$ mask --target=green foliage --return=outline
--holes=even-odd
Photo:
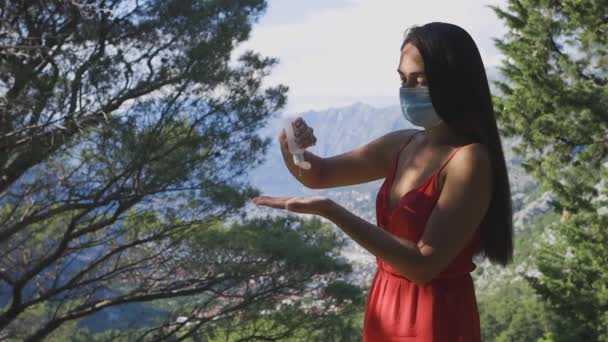
[[[583,7],[576,1],[540,1],[536,0],[516,1],[509,1],[508,10],[495,8],[497,15],[506,21],[510,31],[501,39],[496,40],[497,45],[507,58],[500,68],[507,81],[497,83],[504,95],[494,99],[496,114],[504,134],[522,136],[522,144],[515,150],[528,159],[523,163],[525,168],[542,181],[545,188],[551,190],[561,206],[572,211],[594,208],[591,202],[599,193],[594,188],[606,173],[601,167],[608,154],[606,139],[607,126],[608,68],[606,52],[607,8],[598,1],[587,1]]]
[[[527,283],[520,280],[514,279],[497,283],[495,291],[478,297],[480,317],[482,329],[482,340],[487,341],[505,342],[510,341],[537,341],[551,331],[550,324],[555,317],[551,317],[544,304]]]
[[[514,262],[505,269],[497,270],[491,267],[484,269],[482,265],[476,273],[477,297],[481,324],[483,341],[538,341],[550,337],[554,330],[554,321],[557,317],[525,279],[538,273],[533,261],[537,253],[538,243],[542,238],[548,228],[559,221],[559,216],[553,211],[534,217],[531,223],[518,233],[515,238]],[[484,287],[480,282],[484,282]]]
[[[302,342],[306,341],[317,342],[323,342],[327,341],[332,342],[362,341],[364,311],[353,311],[349,312],[345,312],[342,316],[333,317],[325,323],[323,327],[314,330],[308,335],[293,341],[294,342]]]
[[[189,322],[173,331],[167,327],[163,331],[168,336],[181,337],[193,341],[202,339],[235,341],[251,336],[260,336],[288,341],[292,339],[302,341],[314,331],[320,330],[345,329],[355,330],[350,321],[345,327],[345,317],[360,310],[365,295],[361,289],[334,279],[344,276],[351,271],[351,265],[338,262],[336,258],[346,242],[333,229],[318,218],[302,219],[294,215],[271,218],[259,218],[227,224],[220,221],[215,221],[190,232],[187,240],[181,242],[180,254],[174,260],[180,267],[180,271],[192,276],[198,273],[212,275],[214,279],[240,282],[222,298],[217,298],[213,293],[207,292],[182,298],[159,300],[152,303],[156,309],[165,311],[175,321],[180,317],[187,317]],[[199,313],[211,311],[214,305],[228,312],[226,316],[218,315],[219,319],[204,323],[199,327]],[[128,330],[113,337],[113,340],[129,340]],[[321,291],[313,289],[320,286],[319,277],[329,282]],[[250,304],[242,307],[232,313],[233,308],[242,305],[241,299],[245,301],[253,299]],[[256,293],[266,293],[260,298],[255,299]],[[108,333],[92,335],[99,339]],[[336,286],[345,291],[335,294]],[[235,302],[226,299],[234,296]],[[163,335],[151,335],[159,338]]]
[[[353,285],[343,281],[336,281],[329,284],[325,287],[325,293],[330,296],[336,299],[339,304],[345,301],[349,301],[356,305],[365,305],[367,298],[360,296],[361,292],[359,288],[354,286]]]
[[[22,314],[19,321],[14,323],[2,332],[3,336],[9,337],[6,340],[13,342],[22,341],[29,335],[31,326],[36,326],[42,317],[47,318],[51,317],[56,309],[56,304],[46,302],[30,307],[27,311]],[[79,321],[71,321],[61,326],[48,336],[47,340],[50,342],[77,341],[85,341],[88,335],[87,330],[78,326]],[[69,302],[64,305],[74,305],[74,302]]]
[[[502,96],[495,98],[496,113],[503,134],[524,138],[515,151],[527,158],[522,165],[540,181],[543,190],[550,191],[554,199],[553,205],[557,213],[563,213],[563,222],[548,226],[539,240],[541,247],[532,254],[540,276],[528,278],[529,283],[555,317],[552,321],[555,330],[547,333],[544,339],[555,341],[608,341],[606,313],[608,309],[606,295],[608,250],[605,211],[606,207],[608,170],[603,165],[608,159],[608,42],[608,7],[602,0],[510,0],[505,8],[494,8],[496,13],[508,26],[507,34],[495,42],[506,57],[501,69],[506,81],[496,83]]]
[[[344,305],[337,310],[334,306],[329,306],[325,309],[313,311],[303,309],[300,304],[293,305],[282,305],[276,311],[266,313],[262,315],[258,313],[244,318],[238,318],[232,321],[223,321],[214,326],[212,330],[195,332],[186,339],[186,341],[196,341],[202,338],[212,341],[238,341],[249,339],[255,340],[254,336],[265,336],[280,341],[293,342],[358,341],[362,340],[362,326],[364,311],[360,306]],[[331,310],[335,312],[323,312],[323,310]],[[176,334],[181,337],[186,334]]]
[[[331,272],[345,273],[352,272],[350,264],[339,264],[336,259],[346,242],[345,238],[340,238],[332,228],[316,217],[304,220],[294,215],[287,215],[282,217],[270,218],[255,218],[250,220],[228,224],[217,223],[192,232],[182,246],[182,251],[188,251],[178,258],[185,265],[197,265],[204,264],[210,266],[217,263],[220,272],[253,273],[268,269],[268,263],[280,262],[285,271],[285,278],[309,277],[314,274],[323,274]],[[242,258],[251,262],[232,262],[238,258]]]
[[[217,342],[224,341],[236,342],[245,339],[256,339],[252,337],[262,334],[275,338],[279,341],[292,342],[346,342],[362,340],[362,332],[363,312],[355,309],[351,306],[345,306],[338,315],[327,316],[323,320],[313,319],[314,315],[292,307],[287,307],[273,313],[258,318],[250,319],[245,322],[228,322],[214,331],[212,335],[206,336],[209,341]]]
[[[538,251],[536,250],[538,243],[544,239],[546,231],[559,222],[560,215],[552,211],[547,212],[547,213],[534,217],[530,223],[520,232],[516,238],[516,251],[514,254],[514,265],[528,266],[534,259]],[[533,261],[531,266],[534,267]]]
[[[608,243],[608,235],[605,230],[608,225],[608,217],[581,213],[574,215],[566,222],[546,232],[546,237],[541,243],[537,263],[539,271],[544,275],[539,278],[528,278],[533,287],[547,302],[549,308],[556,313],[570,313],[555,321],[557,340],[585,340],[589,341],[604,340],[608,339],[608,329],[606,323],[608,319],[608,273],[605,268],[608,263],[608,254],[606,250]]]

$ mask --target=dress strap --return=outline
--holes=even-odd
[[[410,138],[406,140],[406,141],[401,147],[397,153],[395,158],[393,159],[397,159],[397,158],[402,150],[406,147],[416,134],[423,132],[424,131],[420,130],[410,136]]]
[[[467,145],[463,145],[456,148],[455,149],[450,155],[447,159],[439,169],[436,173],[439,174],[452,158],[462,147],[466,146]]]

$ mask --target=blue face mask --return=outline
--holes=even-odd
[[[421,88],[414,88],[400,87],[400,100],[402,112],[406,120],[416,126],[423,127],[429,129],[438,125],[443,121],[441,119],[437,114],[432,104],[429,91],[427,87]]]

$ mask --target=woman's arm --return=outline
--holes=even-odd
[[[441,272],[466,245],[471,238],[486,212],[491,198],[491,161],[487,151],[481,144],[473,144],[458,152],[446,169],[445,183],[439,198],[428,220],[422,237],[416,244],[407,241],[403,241],[386,231],[360,218],[339,205],[332,202],[321,215],[333,222],[365,249],[389,264],[410,280],[421,286],[428,282]]]
[[[309,188],[316,189],[322,189],[359,184],[373,181],[386,177],[390,163],[390,158],[393,158],[397,150],[406,138],[418,131],[413,129],[406,129],[387,133],[357,148],[335,156],[324,158],[316,155],[309,151],[303,151],[304,159],[311,164],[311,168],[307,170],[301,169],[293,163],[293,157],[288,148],[285,131],[281,130],[279,137],[279,143],[284,162],[289,172],[302,184]],[[311,128],[307,126],[304,140],[308,142],[304,147],[310,146],[310,142],[314,136]]]

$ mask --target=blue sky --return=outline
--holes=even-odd
[[[283,0],[268,0],[268,8],[266,13],[253,28],[251,38],[237,49],[236,54],[246,49],[259,52],[266,56],[275,57],[280,61],[266,81],[267,85],[282,83],[290,87],[286,112],[297,113],[309,110],[318,110],[360,102],[377,106],[398,105],[399,78],[396,69],[399,58],[399,48],[405,29],[412,25],[435,21],[443,21],[459,25],[468,31],[476,42],[487,68],[493,68],[500,64],[502,57],[491,39],[505,34],[504,25],[486,5],[505,6],[506,0],[426,0],[422,1],[396,0],[309,0],[305,1]]]

